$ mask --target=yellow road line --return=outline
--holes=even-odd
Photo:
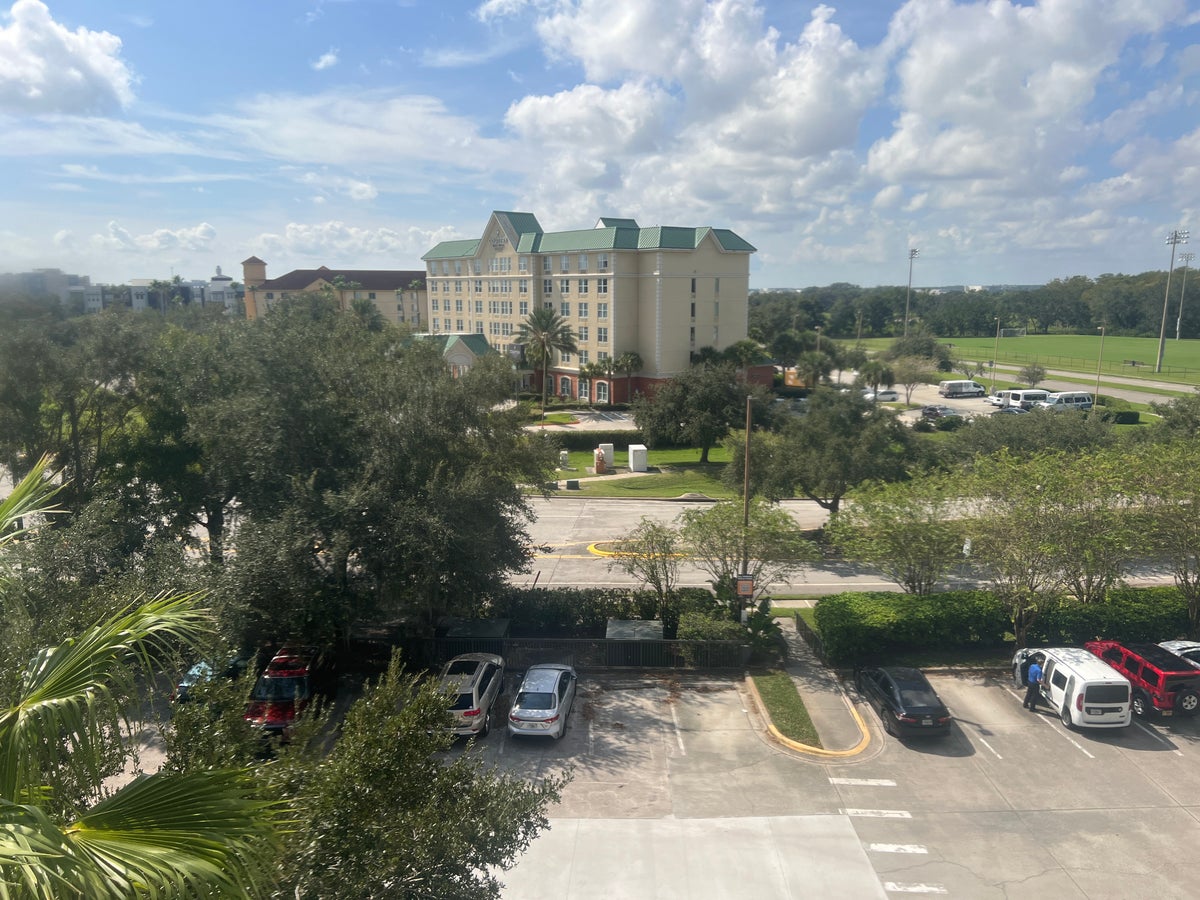
[[[811,755],[827,758],[846,758],[861,754],[870,744],[870,733],[860,715],[844,692],[839,691],[860,731],[861,738],[858,744],[848,750],[829,750],[804,744],[784,736],[774,724],[754,682],[753,677],[748,675],[745,680],[756,702],[769,731],[773,738],[788,748]]]

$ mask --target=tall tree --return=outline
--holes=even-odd
[[[617,568],[640,580],[653,591],[658,601],[660,618],[667,629],[669,619],[674,618],[674,626],[678,625],[678,613],[672,614],[673,597],[678,581],[679,566],[681,561],[681,540],[677,527],[643,517],[634,529],[616,542],[610,568]]]
[[[547,399],[549,372],[555,353],[572,353],[578,350],[576,337],[567,321],[551,308],[540,306],[535,308],[521,325],[515,340],[524,346],[526,357],[541,374],[542,400],[542,416],[544,420]]]
[[[644,361],[636,351],[627,351],[617,356],[613,364],[614,371],[626,376],[626,403],[631,402],[633,398],[632,389],[632,375],[644,368]],[[612,397],[610,391],[610,403]]]

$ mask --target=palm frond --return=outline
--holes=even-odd
[[[44,456],[39,460],[25,477],[15,485],[13,491],[0,504],[0,547],[16,539],[29,530],[23,523],[27,517],[58,512],[58,508],[49,503],[62,487],[47,480],[45,474],[49,464],[49,458]]]
[[[115,689],[131,689],[131,663],[138,661],[150,671],[180,645],[196,645],[211,629],[210,613],[198,606],[199,594],[157,597],[125,610],[58,647],[41,651],[31,662],[24,674],[21,695],[16,705],[0,713],[0,797],[16,803],[22,799],[36,769],[39,747],[52,753],[87,752],[97,744],[97,709],[99,701],[113,696]]]

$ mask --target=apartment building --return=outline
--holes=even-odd
[[[747,336],[749,257],[756,249],[733,231],[709,227],[641,226],[633,219],[601,217],[592,229],[545,233],[532,213],[494,211],[477,239],[441,242],[425,254],[430,330],[484,334],[494,348],[517,358],[521,352],[515,338],[531,309],[540,305],[555,309],[569,324],[577,339],[579,353],[558,354],[550,369],[553,393],[570,398],[620,402],[688,369],[693,351],[708,346],[720,351]],[[616,358],[631,352],[640,356],[644,367],[632,377],[580,379],[579,369],[590,362]]]
[[[266,278],[266,262],[254,256],[242,261],[246,318],[255,319],[264,314],[274,304],[292,295],[306,292],[327,290],[332,292],[343,309],[347,309],[358,299],[370,299],[385,319],[393,323],[410,325],[414,330],[426,330],[429,322],[425,286],[425,272],[420,270],[370,270],[317,268],[296,270],[273,279]]]

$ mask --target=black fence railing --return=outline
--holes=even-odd
[[[433,668],[459,654],[477,652],[495,653],[503,656],[509,669],[522,669],[537,663],[565,663],[579,670],[664,668],[669,669],[743,669],[749,659],[749,648],[734,641],[628,640],[554,638],[429,638],[410,641],[404,648],[406,660]]]

